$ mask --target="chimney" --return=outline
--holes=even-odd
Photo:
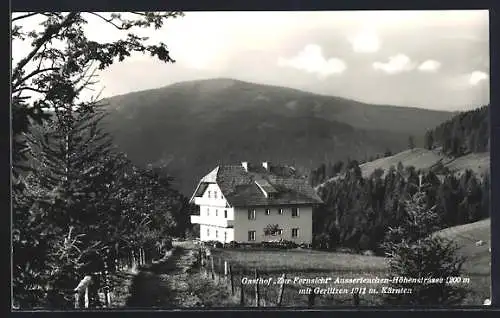
[[[244,161],[246,162],[241,162],[241,164],[245,171],[248,172],[248,162]]]
[[[265,161],[266,162],[262,162],[262,166],[267,170],[269,170],[269,162]]]

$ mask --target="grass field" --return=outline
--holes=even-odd
[[[483,175],[490,170],[490,153],[474,153],[453,159],[445,156],[437,151],[418,148],[411,150],[406,150],[396,154],[359,165],[364,177],[369,177],[377,168],[387,172],[391,166],[397,167],[398,163],[401,162],[403,166],[412,166],[419,170],[425,170],[434,166],[439,162],[452,171],[459,173],[468,169],[473,171],[479,175]],[[339,175],[323,183],[323,185],[335,180],[339,178]],[[322,185],[317,186],[317,188],[321,187]]]
[[[253,278],[253,271],[257,269],[261,278],[272,278],[271,282],[277,282],[278,277],[284,273],[291,279],[298,277],[302,278],[325,277],[349,279],[354,278],[381,278],[386,277],[387,269],[387,262],[385,258],[381,257],[298,249],[294,250],[221,249],[212,251],[216,265],[221,272],[224,259],[231,264],[235,276],[235,281],[240,281],[242,277]],[[437,232],[437,234],[453,240],[461,247],[459,253],[467,258],[463,268],[463,276],[470,278],[470,295],[465,299],[464,304],[479,305],[483,303],[484,299],[490,297],[490,263],[491,259],[489,251],[490,233],[490,219],[470,224],[450,228]],[[299,295],[299,289],[311,286],[308,284],[288,284],[285,289],[283,300],[283,306],[307,306],[307,295]],[[316,304],[329,306],[348,305],[352,304],[352,293],[340,295],[322,295],[316,297]],[[350,290],[354,287],[379,288],[384,284],[364,284],[342,283],[341,284],[315,285],[319,287],[335,287]],[[279,284],[271,283],[269,287],[263,286],[261,291],[266,298],[272,301],[278,298]],[[360,296],[360,305],[374,305],[381,304],[381,298],[377,295],[364,294]],[[254,291],[252,286],[246,286],[246,292],[251,295]],[[481,246],[475,246],[479,239],[487,243]]]
[[[446,158],[436,152],[420,148],[416,148],[412,150],[407,150],[388,157],[382,158],[360,165],[361,170],[364,177],[368,177],[377,169],[388,170],[392,166],[396,167],[400,161],[405,166],[414,166],[417,170],[422,169],[427,169],[438,163],[441,160],[446,160]]]
[[[254,278],[254,270],[258,269],[259,277],[272,279],[270,286],[261,286],[260,291],[263,298],[272,303],[277,301],[280,285],[277,280],[284,272],[287,278],[293,280],[297,277],[303,279],[320,277],[321,278],[364,278],[385,277],[387,264],[385,258],[379,257],[318,251],[302,249],[287,250],[224,249],[217,249],[212,252],[217,267],[222,270],[220,259],[230,261],[235,277],[235,281],[240,282],[243,277]],[[299,290],[308,287],[335,287],[349,290],[348,294],[336,295],[317,295],[315,301],[315,306],[328,306],[351,305],[354,297],[350,292],[354,287],[364,287],[364,285],[347,283],[335,284],[312,284],[305,282],[294,282],[286,285],[284,292],[282,306],[298,307],[307,306],[308,296],[299,294]],[[361,295],[361,305],[373,305],[377,304],[378,299],[367,295]],[[244,286],[246,295],[254,295],[254,285]]]
[[[284,250],[226,249],[219,249],[214,251],[214,255],[226,259],[230,259],[233,264],[238,267],[257,268],[263,272],[272,273],[281,273],[285,270],[289,271],[312,272],[350,271],[359,272],[377,272],[384,271],[386,267],[386,260],[382,257],[370,256],[366,256],[355,254],[350,254],[327,252],[304,249]]]
[[[377,168],[386,171],[392,166],[396,167],[400,161],[405,166],[414,166],[417,170],[422,169],[428,169],[440,162],[452,171],[464,171],[468,169],[472,170],[479,175],[482,175],[490,169],[490,157],[489,153],[474,153],[452,159],[438,152],[420,148],[416,148],[412,150],[407,150],[388,157],[382,158],[360,165],[361,170],[364,177],[370,176]]]
[[[466,304],[482,304],[485,298],[490,298],[491,284],[491,253],[489,252],[491,236],[491,224],[490,219],[480,221],[469,224],[457,226],[439,231],[437,234],[449,239],[453,239],[460,247],[459,253],[467,258],[463,266],[464,276],[470,277],[470,288],[472,292],[466,300]],[[482,240],[485,244],[480,246],[476,246],[476,242]]]

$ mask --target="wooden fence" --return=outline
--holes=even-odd
[[[74,293],[74,309],[87,308],[108,308],[112,307],[113,295],[114,287],[110,279],[112,274],[118,272],[129,272],[136,273],[139,267],[150,263],[159,258],[162,254],[167,255],[167,252],[160,248],[153,252],[148,252],[143,248],[130,251],[126,257],[116,258],[109,264],[104,260],[104,270],[100,272],[96,272],[85,276],[79,283],[72,292]]]
[[[317,296],[314,292],[314,287],[310,287],[310,292],[304,295],[299,295],[299,290],[297,286],[285,284],[286,273],[282,273],[278,284],[274,284],[274,280],[267,287],[265,283],[252,283],[269,279],[271,276],[261,272],[257,269],[251,269],[239,266],[235,266],[228,261],[211,254],[210,250],[202,247],[198,253],[198,261],[202,275],[210,279],[223,288],[227,288],[233,297],[237,297],[239,301],[240,306],[255,307],[279,307],[286,306],[285,293],[289,292],[288,302],[289,306],[312,307],[319,305]],[[351,299],[346,299],[338,300],[338,304],[360,306],[360,301],[359,294],[354,293]],[[254,280],[250,283],[244,283],[244,277],[247,281]],[[292,298],[290,295],[298,295]]]

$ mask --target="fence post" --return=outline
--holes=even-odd
[[[244,306],[244,285],[241,280],[243,278],[243,274],[244,274],[243,270],[241,270],[240,287],[240,305],[243,306]]]
[[[359,292],[355,293],[353,295],[353,302],[354,306],[359,306],[360,303]]]
[[[231,291],[231,295],[233,295],[233,297],[235,292],[234,287],[234,283],[233,270],[230,264],[227,266],[229,267],[230,283]]]
[[[259,287],[258,278],[259,278],[257,269],[255,269],[254,272],[254,277],[256,282],[255,287],[255,299],[256,307],[259,307],[260,303],[259,294]]]
[[[224,261],[224,276],[227,276],[228,274],[228,262],[226,261]]]
[[[199,266],[202,267],[203,265],[203,260],[201,246],[199,249],[198,256]]]
[[[245,303],[244,298],[244,289],[242,284],[240,287],[240,305],[243,306],[244,306]]]
[[[311,287],[311,292],[308,296],[308,305],[309,307],[313,307],[314,305],[315,300],[315,296],[316,296],[314,291],[314,287]]]
[[[214,261],[213,256],[210,257],[211,263],[211,274],[212,280],[215,280],[215,274],[214,265]]]
[[[87,308],[89,307],[89,286],[92,282],[92,278],[90,275],[86,275],[79,283],[78,286],[74,289],[75,295],[75,308],[81,308],[82,306],[82,297],[83,299],[84,307]]]
[[[104,287],[104,302],[107,308],[110,305],[108,301],[109,286],[109,282],[108,278],[109,268],[107,260],[105,260],[104,263],[104,272],[102,272],[103,283]]]
[[[74,307],[75,309],[79,309],[80,307],[80,296],[78,292],[76,290],[74,293],[74,299],[75,297],[74,303]]]
[[[137,267],[135,255],[135,251],[133,249],[131,252],[131,268],[134,269]]]
[[[88,285],[85,289],[85,308],[89,308],[89,288]]]
[[[282,283],[280,287],[277,303],[278,308],[279,307],[281,306],[284,292],[285,285],[286,273],[283,273],[282,276]]]

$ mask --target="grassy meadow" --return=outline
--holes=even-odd
[[[437,234],[447,238],[452,239],[460,246],[459,254],[467,257],[463,267],[463,275],[470,278],[470,286],[471,292],[465,301],[465,304],[474,305],[482,304],[485,298],[490,298],[491,292],[491,254],[489,250],[491,246],[491,224],[490,219],[487,219],[472,223],[448,228],[437,232]],[[482,240],[485,244],[478,247],[475,243]]]
[[[319,251],[303,249],[285,250],[233,249],[215,249],[213,253],[216,270],[223,271],[221,260],[226,260],[231,264],[235,282],[239,286],[242,278],[246,277],[248,279],[254,278],[254,270],[258,269],[259,277],[266,278],[271,278],[270,286],[260,285],[261,299],[265,299],[265,304],[272,306],[276,304],[281,286],[278,280],[285,273],[287,279],[322,278],[330,277],[334,280],[338,277],[343,279],[348,278],[366,278],[385,277],[387,264],[385,259],[381,257]],[[334,287],[348,290],[348,294],[316,295],[315,306],[327,306],[352,305],[353,301],[352,288],[368,286],[364,284],[354,284],[348,283],[308,284],[303,282],[285,284],[282,307],[303,307],[308,305],[308,294],[299,294],[300,290],[309,287],[318,287],[323,288]],[[250,306],[255,304],[255,293],[253,284],[244,286],[246,298],[245,305]],[[377,305],[378,299],[372,295],[365,294],[360,296],[360,305]]]
[[[223,260],[230,262],[233,271],[235,283],[239,286],[242,278],[254,278],[254,269],[258,270],[260,278],[271,278],[270,286],[260,285],[260,293],[268,305],[274,305],[278,298],[280,286],[278,279],[282,274],[286,274],[286,278],[293,279],[297,277],[303,278],[330,277],[334,280],[338,277],[342,279],[361,278],[387,278],[387,260],[382,257],[310,250],[305,249],[283,250],[255,249],[233,249],[225,248],[212,250],[216,271],[223,272]],[[490,298],[490,263],[491,259],[489,250],[490,234],[490,223],[489,219],[465,225],[449,228],[436,233],[453,240],[460,246],[459,253],[467,258],[463,268],[463,277],[470,278],[470,293],[464,301],[464,305],[481,305],[485,298]],[[308,287],[316,287],[325,288],[329,287],[348,290],[347,294],[316,295],[315,306],[332,306],[353,305],[352,288],[366,287],[367,292],[360,295],[360,305],[376,305],[381,304],[380,296],[368,293],[368,287],[379,289],[386,284],[359,284],[347,282],[343,283],[315,284],[317,285],[294,283],[286,284],[284,292],[282,306],[302,307],[307,305],[308,295],[298,293],[302,289]],[[245,305],[252,306],[255,302],[255,285],[244,285],[246,298]],[[484,241],[485,245],[475,246],[478,240]]]

